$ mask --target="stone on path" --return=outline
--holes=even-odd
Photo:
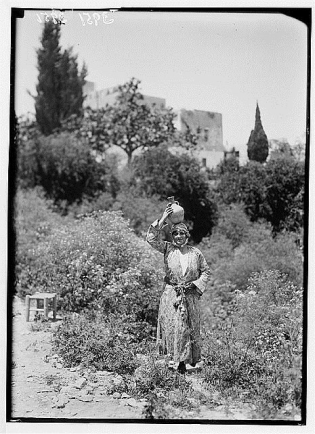
[[[133,398],[129,398],[128,400],[127,398],[126,404],[132,407],[137,407],[138,405],[137,401]]]
[[[78,389],[82,389],[82,388],[87,382],[88,381],[84,378],[80,378],[75,382],[74,387]]]
[[[94,398],[92,395],[84,394],[80,394],[82,395],[78,395],[76,398],[81,401],[88,402],[92,402]]]
[[[61,408],[65,407],[65,405],[69,402],[69,398],[64,394],[59,394],[57,398],[57,400],[56,404],[55,404],[57,408]]]

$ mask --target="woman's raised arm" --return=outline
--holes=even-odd
[[[147,242],[155,249],[162,253],[165,253],[166,243],[165,241],[161,239],[161,229],[166,225],[165,221],[169,215],[173,212],[170,203],[166,208],[161,218],[162,219],[155,220],[150,226],[147,233],[146,238]]]

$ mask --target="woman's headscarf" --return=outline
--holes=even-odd
[[[171,234],[174,234],[172,233],[178,230],[181,230],[185,232],[188,237],[189,235],[189,231],[187,227],[184,223],[180,222],[182,223],[173,224],[171,228]]]

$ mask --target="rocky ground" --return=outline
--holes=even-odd
[[[13,318],[12,365],[12,391],[11,420],[38,419],[72,419],[90,419],[94,420],[107,419],[143,419],[147,402],[143,400],[137,400],[125,393],[112,392],[117,385],[121,385],[124,380],[120,375],[106,371],[92,372],[88,369],[74,368],[64,368],[58,355],[52,353],[52,329],[58,325],[58,317],[56,322],[50,321],[45,327],[32,321],[26,322],[24,305],[20,299],[16,298],[14,302]],[[188,413],[178,408],[178,414],[173,415],[181,419],[234,420],[252,419],[251,415],[253,410],[250,406],[243,405],[238,407],[232,403],[220,402],[220,399],[212,394],[207,402],[201,404],[192,398],[191,409]],[[198,378],[198,374],[190,374],[190,379],[194,390],[207,395]]]

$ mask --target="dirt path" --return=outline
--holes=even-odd
[[[118,384],[123,381],[121,376],[104,371],[94,374],[88,371],[64,368],[60,362],[57,355],[53,354],[51,342],[53,328],[58,322],[50,322],[51,327],[36,331],[36,322],[26,322],[24,304],[17,297],[14,301],[13,319],[12,366],[12,407],[11,418],[15,420],[24,418],[61,419],[139,419],[144,417],[142,413],[146,404],[145,400],[138,401],[126,394],[115,393],[109,396],[108,391],[113,384]],[[209,401],[204,405],[196,405],[196,409],[184,414],[178,413],[178,418],[219,420],[239,420],[250,419],[251,408],[241,408],[216,401],[215,396],[209,396]],[[201,383],[197,375],[189,375],[194,389],[204,393]]]
[[[58,358],[52,353],[51,339],[52,335],[51,331],[31,331],[37,324],[25,321],[24,306],[20,299],[15,299],[14,304],[12,358],[13,365],[12,374],[12,418],[64,418],[133,419],[140,418],[145,403],[137,402],[129,398],[117,399],[107,394],[106,387],[110,382],[120,381],[120,377],[113,375],[100,375],[91,382],[89,372],[86,372],[64,368],[58,362]]]

